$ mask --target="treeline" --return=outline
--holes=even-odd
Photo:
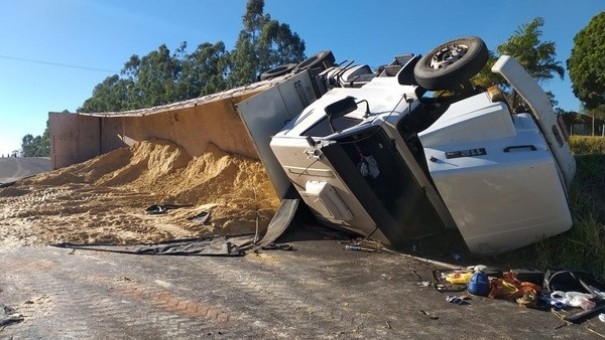
[[[119,74],[108,77],[94,88],[92,96],[79,108],[79,112],[106,112],[130,110],[161,105],[193,98],[254,82],[262,72],[279,65],[300,62],[305,58],[305,43],[287,24],[283,24],[264,13],[264,0],[249,0],[243,18],[243,26],[233,50],[227,51],[223,42],[209,43],[201,43],[192,53],[187,53],[187,43],[183,42],[173,53],[164,44],[145,56],[132,55]]]
[[[45,129],[43,134],[35,137],[30,134],[25,135],[22,139],[21,150],[21,157],[46,157],[50,156],[50,140],[49,136],[48,121]],[[11,154],[16,156],[16,151]]]
[[[193,98],[235,87],[253,83],[261,73],[279,65],[302,62],[305,58],[305,43],[289,26],[274,19],[264,11],[264,0],[248,0],[242,20],[243,25],[233,50],[228,51],[222,41],[199,44],[195,50],[187,53],[188,44],[184,42],[173,52],[164,44],[143,57],[132,55],[124,65],[120,73],[106,78],[93,89],[92,95],[78,108],[78,112],[113,112],[137,109],[171,103]],[[22,139],[20,156],[27,157],[50,156],[50,150],[48,124],[42,136],[25,135]]]

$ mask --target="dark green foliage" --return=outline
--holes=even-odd
[[[30,134],[25,135],[22,139],[21,150],[21,157],[50,157],[50,145],[48,123],[47,121],[47,126],[43,133],[43,135],[34,137]]]
[[[190,54],[186,53],[187,45],[184,41],[173,54],[165,44],[143,57],[134,55],[126,62],[120,74],[109,77],[95,87],[92,97],[86,100],[79,111],[88,112],[110,112],[136,109],[161,105],[193,98],[225,90],[229,87],[245,85],[254,82],[262,72],[279,65],[302,61],[304,57],[304,43],[297,34],[291,31],[289,26],[272,19],[269,14],[264,14],[264,0],[249,0],[243,18],[243,28],[238,38],[235,49],[230,52],[226,50],[223,42],[201,44]]]
[[[564,69],[561,65],[561,62],[556,60],[556,50],[555,43],[551,41],[541,41],[541,37],[542,33],[541,28],[544,24],[544,19],[537,17],[527,24],[521,25],[509,39],[497,47],[497,54],[490,51],[490,55],[487,64],[477,76],[473,79],[474,83],[486,87],[492,85],[498,85],[505,90],[509,90],[507,85],[501,77],[491,72],[491,68],[500,55],[509,55],[514,57],[525,69],[531,76],[539,81],[551,79],[557,74],[562,80],[564,76]],[[509,98],[513,107],[515,107],[521,104],[521,100],[517,95],[513,94]],[[554,94],[548,92],[551,102],[554,106],[558,104],[554,98]]]
[[[195,51],[185,57],[182,64],[182,75],[177,85],[177,89],[182,99],[186,99],[217,92],[226,89],[226,78],[229,68],[229,52],[225,51],[225,47],[223,42],[218,42],[214,44],[206,43],[199,45]]]
[[[492,66],[494,65],[498,58],[493,51],[489,50],[488,53],[488,60],[486,64],[480,72],[476,76],[472,78],[472,82],[475,84],[486,88],[493,85],[503,85],[504,81],[499,75],[495,74],[491,71]]]
[[[176,84],[181,73],[181,61],[178,55],[171,55],[169,50],[165,45],[161,45],[157,50],[153,51],[140,59],[136,56],[132,56],[130,62],[126,63],[122,73],[131,76],[126,80],[131,80],[134,84],[128,93],[129,99],[134,105],[134,107],[146,107],[155,106],[168,103],[177,98]]]
[[[544,42],[540,40],[542,33],[541,28],[544,24],[544,20],[539,17],[534,19],[529,23],[523,25],[516,30],[514,35],[501,45],[497,47],[499,55],[510,55],[515,57],[527,71],[533,77],[539,81],[551,79],[555,73],[563,80],[564,74],[564,69],[561,65],[561,61],[556,61],[556,50],[555,43],[551,41]]]
[[[588,109],[593,109],[605,104],[605,11],[592,18],[588,25],[575,36],[574,41],[574,46],[571,52],[571,56],[567,61],[567,65],[574,93],[584,105]]]
[[[304,52],[305,46],[304,42],[296,33],[292,32],[289,26],[271,18],[269,14],[264,14],[264,0],[249,0],[246,7],[246,11],[242,18],[244,27],[240,32],[231,59],[233,67],[228,77],[230,86],[239,86],[254,82],[262,72],[283,64],[301,62],[305,57]]]
[[[141,58],[136,55],[131,56],[122,69],[121,76],[115,75],[107,78],[95,87],[92,97],[86,100],[79,111],[90,112],[104,112],[121,111],[156,106],[184,100],[226,89],[226,76],[229,66],[229,53],[225,51],[225,46],[221,41],[214,44],[206,43],[199,45],[195,51],[190,54],[186,53],[187,44],[183,42],[173,55],[166,45],[162,45],[156,50]]]
[[[107,78],[101,83],[96,86],[93,91],[93,96],[85,101],[81,109],[86,112],[105,112],[118,111],[129,108],[132,101],[130,98],[130,92],[134,87],[134,82],[130,79],[125,79],[121,78],[117,75],[112,76]]]

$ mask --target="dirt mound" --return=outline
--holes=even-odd
[[[20,245],[63,242],[92,243],[104,242],[122,244],[156,243],[178,238],[203,236],[208,234],[252,232],[266,228],[280,202],[260,162],[225,153],[214,145],[209,145],[206,154],[193,158],[182,148],[165,140],[141,141],[129,148],[119,149],[84,162],[19,181],[12,187],[0,189],[0,243]],[[146,214],[145,208],[155,204],[170,208],[164,214]],[[207,213],[209,218],[203,221],[193,218]]]

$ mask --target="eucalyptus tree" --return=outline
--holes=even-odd
[[[228,78],[230,86],[238,86],[254,82],[262,72],[277,66],[290,63],[297,63],[305,59],[305,43],[297,34],[291,30],[289,25],[281,23],[264,12],[264,0],[248,0],[246,10],[242,17],[243,27],[238,36],[234,50],[231,55],[231,70]]]

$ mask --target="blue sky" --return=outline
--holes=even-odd
[[[241,28],[241,17],[245,9],[246,0],[146,0],[0,0],[0,129],[0,155],[19,148],[25,134],[42,135],[50,111],[76,110],[92,93],[93,88],[105,78],[117,73],[132,54],[145,55],[164,43],[173,51],[183,41],[187,41],[191,52],[200,43],[222,41],[231,49]],[[591,18],[605,9],[605,2],[601,0],[513,0],[494,2],[479,0],[460,1],[456,0],[411,1],[401,0],[363,1],[351,0],[265,0],[265,12],[281,22],[286,23],[305,40],[307,56],[324,49],[332,49],[338,62],[348,59],[374,67],[386,63],[396,54],[409,52],[424,54],[441,42],[464,35],[481,36],[492,50],[511,36],[518,27],[538,16],[545,18],[542,40],[555,41],[557,49],[557,59],[564,64],[571,51],[575,34],[587,25]],[[564,80],[552,80],[543,86],[555,94],[561,108],[578,111],[579,103],[573,94],[567,73]]]

